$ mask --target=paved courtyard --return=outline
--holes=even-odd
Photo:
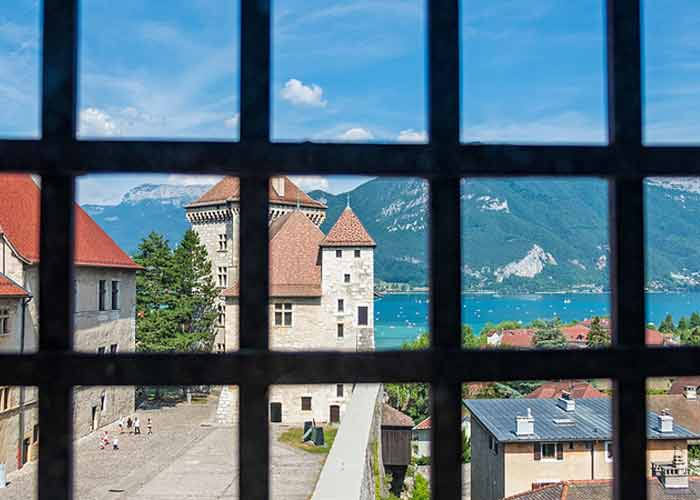
[[[215,401],[206,404],[194,405],[180,404],[176,406],[138,412],[142,425],[142,435],[119,434],[120,450],[99,450],[97,434],[83,438],[76,443],[75,455],[76,465],[75,497],[80,500],[149,499],[238,499],[238,437],[236,428],[212,425]],[[325,456],[305,452],[278,442],[277,437],[283,428],[275,427],[271,437],[272,497],[277,499],[306,500],[311,495]],[[36,463],[9,477],[11,482],[7,489],[0,490],[0,500],[14,500],[35,498]],[[149,416],[154,420],[154,435],[146,435],[145,422]],[[115,429],[110,428],[110,434],[115,434]]]

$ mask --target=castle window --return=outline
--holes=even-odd
[[[118,344],[111,344],[110,347],[110,354],[116,354],[118,350]]]
[[[227,249],[227,239],[226,234],[219,234],[219,251],[226,251]]]
[[[98,352],[96,353],[100,355],[105,354],[105,347],[101,346],[103,347],[98,347],[97,351]]]
[[[224,288],[222,287],[227,287],[228,280],[227,269],[226,267],[218,267],[217,277],[218,281],[218,286]]]
[[[284,326],[288,327],[292,326],[292,317],[293,309],[291,303],[275,303],[274,324],[276,326]]]
[[[344,385],[342,384],[337,384],[336,389],[336,393],[337,397],[343,397],[344,395]]]
[[[311,411],[312,409],[312,398],[310,397],[302,397],[301,400],[301,410],[304,411]]]
[[[354,250],[354,256],[355,258],[359,258],[361,255],[361,251],[359,249],[355,249],[357,250]]]
[[[98,291],[98,310],[102,311],[106,310],[106,280],[99,280]]]
[[[10,314],[9,309],[0,309],[0,335],[10,335]]]
[[[344,310],[344,299],[338,299],[337,302],[337,311],[339,312],[343,312]]]
[[[217,320],[218,326],[223,327],[225,324],[225,306],[224,304],[221,304],[217,305],[218,314],[218,318]]]
[[[349,274],[344,274],[344,283],[350,283],[351,279],[351,275]]]
[[[368,307],[366,306],[359,306],[358,309],[358,325],[364,326],[368,325]]]
[[[120,306],[119,301],[119,281],[111,281],[111,306],[112,310],[119,310]]]
[[[2,387],[4,388],[0,388],[0,411],[4,411],[8,409],[9,409],[9,395],[10,387]]]
[[[612,442],[605,442],[605,460],[608,464],[613,462],[613,449]]]
[[[342,323],[338,323],[337,326],[337,338],[343,338],[344,336],[344,324]]]
[[[337,258],[341,258],[342,256],[342,250],[336,250],[336,256]]]

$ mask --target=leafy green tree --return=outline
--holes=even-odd
[[[462,431],[462,459],[464,464],[471,463],[471,442],[467,435],[465,431]]]
[[[481,330],[479,336],[486,337],[486,335],[492,332],[500,330],[522,328],[522,324],[520,322],[511,320],[506,320],[495,324],[488,321]]]
[[[700,315],[698,312],[694,312],[691,314],[690,321],[690,328],[696,328],[700,327]]]
[[[560,322],[557,320],[553,320],[545,322],[545,326],[536,330],[534,338],[534,346],[543,349],[548,349],[567,348],[567,342],[560,328]]]
[[[485,347],[487,343],[485,334],[475,335],[472,330],[471,326],[464,324],[462,327],[462,344],[463,348],[472,349],[477,349]]]
[[[663,333],[673,333],[675,329],[675,326],[671,314],[667,314],[667,315],[664,320],[660,323],[659,327],[659,331]]]
[[[430,399],[429,384],[423,383],[415,383],[413,384],[386,384],[385,387],[388,397],[388,404],[397,409],[407,414],[417,423],[427,418],[430,414]],[[415,340],[403,343],[402,349],[407,350],[414,350],[427,349],[429,346],[429,336],[427,332],[423,332]]]
[[[685,345],[700,346],[700,326],[699,328],[695,328],[689,331],[688,335],[686,337],[683,342]]]
[[[609,346],[611,342],[609,331],[601,326],[600,317],[594,317],[591,323],[591,327],[588,336],[587,345],[591,348],[599,348]]]
[[[218,292],[213,281],[211,264],[205,247],[200,242],[199,237],[196,232],[190,229],[185,234],[182,240],[174,252],[173,257],[174,266],[177,271],[177,278],[174,289],[174,313],[179,326],[177,334],[174,339],[174,349],[180,351],[210,351],[215,337],[217,316],[216,303]]]
[[[411,498],[411,500],[430,500],[431,497],[429,484],[428,480],[423,477],[420,473],[416,473],[414,480],[414,486]]]

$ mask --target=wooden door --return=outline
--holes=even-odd
[[[331,405],[330,408],[330,422],[333,423],[339,423],[340,421],[340,407],[337,405]]]

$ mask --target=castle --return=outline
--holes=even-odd
[[[107,355],[135,350],[136,271],[141,268],[76,204],[75,213],[74,350]],[[37,351],[39,332],[39,269],[40,181],[30,175],[0,174],[0,352],[26,353]],[[0,386],[0,461],[9,473],[37,456],[39,438],[37,388]],[[111,387],[79,386],[74,389],[73,436],[81,437],[134,411],[134,388],[129,386]]]
[[[271,178],[269,190],[270,349],[291,351],[328,350],[357,351],[374,349],[374,241],[348,204],[326,235],[319,229],[326,217],[326,206],[307,195],[286,176]],[[237,178],[225,177],[197,200],[186,207],[186,217],[207,249],[211,261],[214,280],[220,290],[218,305],[219,317],[215,348],[220,352],[237,350],[239,346],[238,321],[239,246],[246,243],[239,240],[240,186]],[[352,392],[352,384],[272,386],[269,393],[271,422],[299,423],[313,419],[319,422],[339,422]]]

